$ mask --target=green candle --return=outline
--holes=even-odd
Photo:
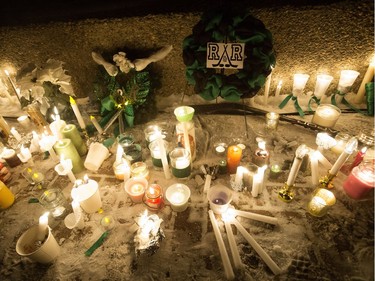
[[[87,147],[84,142],[77,128],[74,124],[67,124],[62,130],[62,132],[63,138],[67,138],[72,140],[72,142],[76,148],[80,156],[82,156],[86,154],[87,152]]]
[[[64,155],[64,159],[71,159],[72,161],[73,166],[72,171],[73,173],[77,173],[81,172],[84,168],[83,162],[76,148],[71,140],[71,139],[66,138],[56,142],[55,146],[54,144],[54,149],[59,156]]]

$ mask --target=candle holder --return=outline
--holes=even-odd
[[[153,166],[156,168],[163,168],[161,151],[160,146],[157,140],[150,142],[149,148],[151,156]],[[171,147],[170,143],[164,140],[162,140],[162,142],[165,148],[165,150],[167,162],[169,162],[169,152],[171,151]]]
[[[333,193],[330,191],[326,189],[323,188],[319,188],[315,190],[311,199],[308,203],[307,206],[307,211],[313,216],[318,217],[322,217],[327,214],[328,209],[336,203],[336,199]]]
[[[288,203],[292,201],[293,200],[295,195],[294,190],[295,185],[289,186],[286,182],[280,191],[279,189],[278,196],[281,200]]]
[[[169,154],[170,157],[172,174],[177,178],[187,178],[189,177],[191,173],[191,169],[190,154],[186,149],[178,147],[178,148],[173,149]]]
[[[279,122],[279,114],[274,112],[268,112],[266,115],[266,128],[270,130],[276,130],[278,126]]]
[[[143,178],[147,180],[149,180],[150,177],[149,170],[146,163],[139,161],[141,162],[136,162],[131,165],[130,168],[131,177],[134,178]]]
[[[324,188],[330,189],[334,188],[334,186],[333,181],[336,176],[337,175],[330,174],[329,172],[324,176],[322,176],[319,180],[319,187]]]
[[[145,192],[143,199],[144,204],[145,204],[150,211],[156,212],[164,206],[163,194],[161,186],[157,184],[153,184],[149,185]]]
[[[317,108],[312,118],[311,122],[317,125],[327,128],[333,128],[335,125],[341,114],[341,110],[337,106],[329,104],[322,104],[317,107]]]
[[[29,167],[23,170],[21,174],[32,186],[34,186],[39,189],[42,189],[45,177],[42,173]]]
[[[53,189],[48,189],[43,192],[39,199],[40,204],[56,218],[60,218],[64,217],[65,214],[67,209],[67,201],[60,189],[56,188],[51,188]]]
[[[172,210],[176,212],[182,212],[186,210],[188,206],[188,202],[191,194],[190,188],[183,184],[177,183],[168,187],[166,191],[166,199],[170,202]]]
[[[221,185],[215,185],[209,190],[207,195],[210,207],[211,210],[216,214],[221,214],[227,210],[232,200],[233,193],[230,189],[225,186]]]
[[[146,142],[146,147],[148,148],[151,142],[152,142],[157,139],[157,138],[160,132],[161,133],[164,140],[166,139],[168,135],[167,128],[166,124],[154,124],[147,126],[144,130],[144,134]]]

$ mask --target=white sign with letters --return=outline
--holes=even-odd
[[[242,69],[243,67],[244,55],[245,43],[223,43],[207,42],[207,51],[206,68],[217,68]]]

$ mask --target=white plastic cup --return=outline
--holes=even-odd
[[[64,220],[64,223],[67,228],[70,229],[76,228],[81,229],[84,227],[84,223],[82,214],[80,214],[78,220],[77,219],[76,215],[73,213],[71,213],[67,215]]]
[[[79,186],[72,189],[71,193],[72,199],[78,201],[83,210],[87,213],[94,213],[98,211],[102,206],[102,203],[99,190],[98,184],[96,181],[92,180],[88,180],[88,182],[80,185]]]
[[[16,252],[21,256],[27,257],[37,262],[45,264],[50,263],[55,260],[60,253],[60,247],[57,242],[52,233],[50,228],[48,228],[48,235],[46,239],[43,244],[35,249],[33,249],[34,245],[37,241],[37,235],[39,230],[39,226],[35,225],[30,228],[21,235],[17,242],[16,247]]]
[[[188,206],[188,201],[190,197],[191,193],[190,189],[189,187],[185,185],[180,183],[176,183],[168,187],[166,191],[166,199],[171,203],[171,207],[173,211],[180,212],[182,212],[186,210]]]
[[[222,185],[215,185],[209,189],[207,196],[210,205],[210,209],[216,214],[221,214],[227,210],[232,200],[232,191],[228,188]]]
[[[98,142],[93,142],[95,143],[91,143],[89,150],[84,163],[85,168],[91,171],[97,171],[100,167],[104,161],[109,155],[109,150],[102,144]]]

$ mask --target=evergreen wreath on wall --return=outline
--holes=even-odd
[[[189,85],[194,85],[195,93],[199,94],[204,100],[213,100],[220,96],[225,100],[230,101],[238,101],[242,98],[249,98],[255,96],[259,89],[264,85],[266,78],[271,72],[276,60],[273,48],[273,40],[271,32],[266,28],[262,21],[253,17],[247,12],[236,12],[232,10],[223,9],[222,11],[217,11],[204,13],[199,21],[193,28],[192,34],[185,38],[183,42],[183,60],[186,67],[186,77]],[[241,43],[245,43],[245,57],[243,65],[243,69],[231,71],[233,73],[227,75],[222,71],[211,68],[206,68],[207,42]]]

